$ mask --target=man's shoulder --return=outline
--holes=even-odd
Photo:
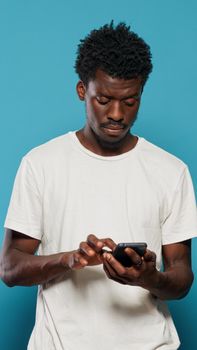
[[[144,141],[141,148],[144,160],[148,163],[149,163],[151,167],[155,167],[161,171],[161,172],[166,171],[172,172],[173,171],[179,173],[184,170],[187,166],[181,159],[164,149],[159,146],[158,146],[147,140],[143,139]]]
[[[64,134],[56,137],[30,150],[23,158],[24,159],[28,162],[35,166],[42,167],[55,166],[56,163],[61,163],[62,159],[66,159],[69,155],[71,152],[71,144],[70,139],[71,141],[70,134],[73,132],[68,132]]]
[[[44,143],[37,146],[30,150],[24,157],[31,160],[36,159],[34,160],[41,158],[50,158],[54,156],[57,157],[68,150],[70,146],[70,134],[73,132],[68,132],[62,135],[61,135],[49,140]]]

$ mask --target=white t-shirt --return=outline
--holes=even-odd
[[[157,254],[157,269],[161,268],[161,245],[182,241],[196,236],[197,229],[196,206],[191,179],[186,165],[180,160],[140,137],[135,148],[118,156],[104,157],[91,152],[80,143],[75,132],[70,132],[34,149],[24,157],[17,174],[5,224],[5,227],[15,230],[41,240],[38,253],[42,256],[77,249],[80,242],[86,240],[87,235],[92,233],[101,238],[110,237],[117,243],[143,241],[147,242],[148,248]],[[28,346],[28,350],[109,350],[151,350],[160,349],[176,350],[179,345],[179,340],[172,320],[165,303],[155,298],[146,289],[119,284],[107,278],[101,265],[67,273],[67,277],[39,286],[37,303],[36,322]]]

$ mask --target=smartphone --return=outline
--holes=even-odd
[[[148,245],[144,242],[138,242],[136,243],[119,243],[116,247],[113,253],[113,255],[122,265],[126,267],[130,267],[132,266],[132,262],[128,255],[124,252],[125,248],[131,248],[136,251],[136,253],[140,255],[141,256],[143,256],[146,250],[147,246]]]

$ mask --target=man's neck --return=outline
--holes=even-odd
[[[138,141],[138,137],[133,135],[129,133],[126,135],[124,139],[116,143],[111,143],[103,141],[102,142],[96,137],[89,132],[87,132],[86,128],[83,128],[76,132],[76,135],[83,146],[89,150],[99,155],[104,156],[116,156],[124,153],[129,151],[135,147]]]

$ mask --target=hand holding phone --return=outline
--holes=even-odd
[[[142,257],[146,251],[147,245],[145,242],[138,242],[136,243],[119,243],[116,247],[113,253],[113,255],[122,265],[126,267],[130,267],[132,266],[132,262],[131,260],[124,250],[126,249],[124,248],[130,248],[134,250],[138,254]]]

